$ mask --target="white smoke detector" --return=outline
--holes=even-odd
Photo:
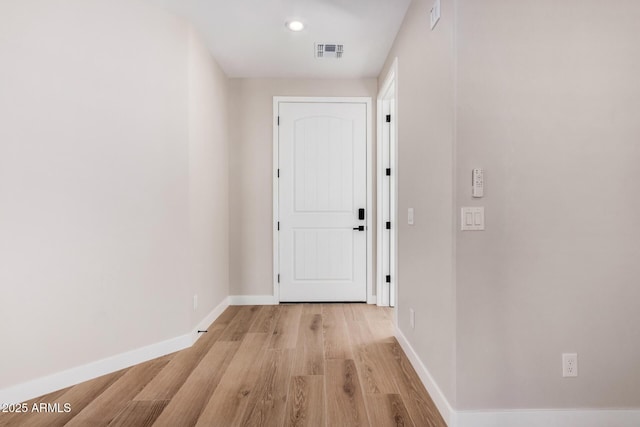
[[[315,54],[316,58],[342,58],[343,54],[343,44],[327,43],[315,43]]]

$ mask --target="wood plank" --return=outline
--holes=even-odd
[[[214,322],[214,324],[221,324],[228,325],[235,317],[241,310],[242,306],[228,306],[225,310]]]
[[[271,334],[274,330],[281,312],[281,310],[279,310],[277,305],[260,306],[260,310],[254,321],[249,329],[249,332],[258,333],[267,333]]]
[[[302,304],[303,308],[303,315],[310,315],[321,314],[322,310],[322,304],[316,303],[304,303],[306,304]]]
[[[67,388],[59,390],[53,392],[37,398],[27,401],[28,404],[39,403],[45,402],[46,403],[55,401],[65,393],[69,391],[72,387],[67,387]]]
[[[363,311],[365,314],[365,320],[372,338],[376,342],[393,342],[395,334],[395,329],[393,324],[392,313],[391,309],[388,307],[379,307],[372,305],[367,305]]]
[[[215,341],[221,336],[227,326],[223,323],[211,325],[208,329],[208,332],[203,335],[193,347],[179,352],[143,389],[134,399],[139,401],[170,400],[184,383],[195,368],[206,355]]]
[[[67,426],[72,427],[107,425],[121,409],[139,393],[141,389],[159,373],[171,360],[172,356],[166,356],[142,364],[136,365],[130,369],[116,381],[106,389],[80,412],[70,420]]]
[[[155,422],[154,426],[165,426],[169,427],[182,426],[194,426],[236,353],[240,346],[240,342],[234,341],[217,341],[193,371]]]
[[[325,413],[324,376],[293,376],[290,381],[290,387],[288,397],[286,416],[284,423],[284,427],[321,427],[325,426]]]
[[[322,318],[321,314],[303,314],[300,321],[300,325],[298,335],[298,342],[296,348],[296,359],[293,371],[293,375],[322,375],[324,372],[324,355],[322,327]]]
[[[400,395],[396,394],[379,394],[377,395],[371,395],[367,397],[367,409],[372,426],[381,427],[413,427],[415,426],[408,412]]]
[[[255,391],[256,379],[260,377],[261,366],[268,341],[268,334],[262,333],[247,333],[239,348],[220,381],[209,402],[198,419],[197,426],[229,426],[236,425],[241,421],[250,399],[250,394]]]
[[[376,344],[358,345],[355,350],[356,356],[355,362],[359,372],[363,391],[368,394],[395,394],[400,392],[393,377],[395,373],[394,367],[389,366],[390,360],[384,357],[384,351]]]
[[[327,368],[325,378],[325,386],[327,402],[327,425],[332,426],[368,426],[369,424],[364,402],[363,394],[361,389],[355,364],[353,360],[345,360],[333,359],[327,361]]]
[[[248,405],[248,409],[242,421],[241,425],[249,427],[256,426],[281,426],[284,420],[287,398],[289,386],[290,374],[295,354],[293,350],[268,350],[265,362],[262,366],[260,376],[254,392],[251,395],[250,401]]]
[[[45,402],[53,404],[57,403],[62,407],[67,402],[71,407],[71,411],[67,413],[61,412],[47,413],[43,412],[27,413],[25,417],[21,417],[19,425],[23,425],[31,427],[51,427],[62,426],[66,424],[75,416],[80,413],[83,409],[127,372],[129,370],[126,369],[82,383],[72,387],[66,392],[53,401]]]
[[[229,324],[222,335],[219,339],[221,341],[241,341],[249,330],[252,323],[260,310],[260,306],[241,306],[239,311]]]
[[[279,305],[281,313],[277,321],[270,340],[269,348],[282,349],[291,349],[295,348],[297,343],[299,326],[302,313],[302,305],[298,304],[294,305]]]
[[[138,427],[150,427],[166,407],[169,401],[167,400],[157,400],[153,401],[130,401],[123,410],[108,426],[111,427],[129,427],[133,426]]]
[[[382,357],[387,359],[388,366],[393,369],[393,378],[400,391],[400,394],[410,416],[416,426],[435,427],[446,427],[446,424],[442,418],[438,410],[400,346],[396,341],[392,344],[379,344],[379,348],[381,348],[383,353]]]
[[[352,346],[356,346],[369,344],[375,341],[375,336],[371,331],[369,325],[366,321],[348,321],[347,319],[348,332]]]
[[[322,305],[323,336],[324,354],[325,359],[353,359],[353,353],[345,319],[343,305],[331,304]]]
[[[29,413],[18,412],[20,413],[11,412],[13,413],[0,413],[0,427],[21,425],[29,415]],[[30,411],[34,404],[38,406],[41,403],[47,403],[59,401],[59,398],[65,393],[71,389],[69,388],[65,388],[25,402]]]
[[[366,315],[364,311],[366,304],[360,303],[355,303],[353,304],[344,304],[343,307],[345,318],[347,323],[356,322],[366,322]]]
[[[164,366],[152,361],[35,399],[29,402],[57,404],[63,409],[65,403],[71,404],[71,413],[0,414],[0,426],[18,426],[113,425],[201,426],[355,426],[359,425],[441,427],[446,426],[434,404],[398,343],[390,334],[393,322],[387,320],[393,312],[388,309],[360,304],[283,304],[269,307],[234,306],[229,308],[209,327],[209,331],[192,348],[167,356]]]
[[[374,343],[392,343],[395,338],[395,334],[394,327],[392,323],[388,321],[371,320],[367,322],[369,330]]]
[[[361,306],[361,310],[365,317],[364,321],[365,320],[369,322],[382,321],[387,321],[391,320],[388,315],[389,309],[388,307],[378,307],[372,304],[364,304]]]

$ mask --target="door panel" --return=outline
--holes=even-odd
[[[351,138],[353,131],[353,123],[347,120],[330,117],[318,117],[312,118],[308,117],[295,121],[295,136],[293,144],[294,154],[295,206],[296,212],[351,212],[353,208],[353,142]]]
[[[366,232],[353,229],[365,225],[365,220],[358,220],[358,208],[366,208],[366,104],[353,103],[308,103],[280,102],[279,107],[279,183],[280,301],[366,301]]]
[[[337,229],[304,229],[300,228],[294,230],[294,248],[293,252],[294,260],[294,280],[298,281],[353,280],[354,263],[353,254],[353,231]]]

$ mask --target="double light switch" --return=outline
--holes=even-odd
[[[484,207],[463,207],[461,210],[461,231],[477,231],[485,229],[484,212]]]

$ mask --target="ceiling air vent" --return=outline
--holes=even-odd
[[[343,44],[316,43],[315,54],[317,58],[342,58],[343,52]]]

